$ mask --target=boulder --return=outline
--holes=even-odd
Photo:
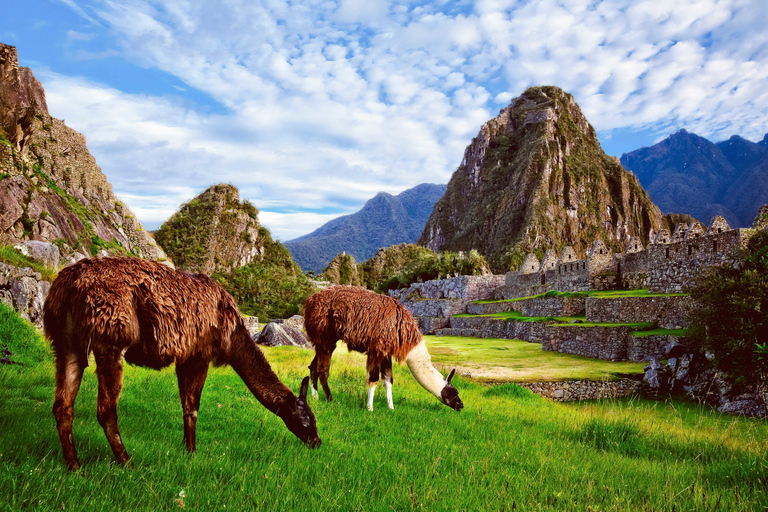
[[[32,259],[41,263],[49,268],[58,269],[60,264],[60,253],[59,248],[55,245],[50,243],[39,241],[24,241],[13,246],[24,255]]]
[[[307,337],[302,331],[283,323],[271,322],[264,327],[256,340],[256,343],[265,346],[295,346],[303,348],[313,348]]]

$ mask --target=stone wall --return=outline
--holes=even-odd
[[[686,336],[658,335],[651,335],[649,336],[630,336],[628,340],[627,351],[627,359],[634,361],[646,361],[652,358],[660,360],[666,358],[667,349],[674,344],[675,345],[686,344]]]
[[[490,275],[488,276],[461,276],[450,278],[427,281],[423,283],[413,283],[409,287],[398,290],[390,290],[388,294],[403,302],[416,299],[460,299],[467,302],[494,298],[496,290],[504,284],[505,275]]]
[[[588,322],[603,323],[618,323],[653,322],[662,328],[675,329],[687,327],[687,316],[691,301],[690,296],[668,296],[664,297],[632,297],[600,298],[590,297],[586,298],[586,318]]]
[[[516,310],[518,301],[506,301],[504,302],[481,303],[475,302],[470,302],[467,306],[467,313],[473,315],[479,315],[494,314]]]
[[[413,316],[418,317],[436,317],[447,318],[454,315],[466,312],[466,303],[460,299],[455,298],[453,299],[426,299],[401,301],[406,308],[410,311]]]
[[[585,309],[586,297],[553,297],[551,298],[539,298],[525,299],[515,302],[515,309],[520,310],[523,316],[530,317],[554,317],[577,316],[585,313]]]
[[[753,229],[737,229],[699,237],[695,239],[666,244],[655,244],[648,247],[648,261],[647,284],[650,292],[667,293],[682,292],[686,290],[692,279],[702,268],[725,264],[734,261],[737,251],[744,247],[754,233]]]
[[[625,379],[617,381],[576,381],[550,382],[516,383],[520,386],[530,390],[538,395],[558,401],[571,401],[590,400],[622,397],[640,393],[642,385],[639,381]]]
[[[584,327],[577,325],[571,326],[550,326],[545,330],[542,345],[542,350],[549,351],[555,351],[612,361],[622,361],[627,360],[628,351],[627,350],[630,328],[625,326],[615,327]]]
[[[43,314],[43,304],[50,288],[50,283],[43,280],[41,275],[30,268],[20,268],[0,262],[0,301],[13,308],[24,318],[35,324],[38,328],[42,328]]]

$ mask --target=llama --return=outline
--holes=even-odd
[[[210,363],[217,365],[230,364],[257,399],[269,410],[280,417],[292,433],[312,448],[321,444],[313,414],[306,402],[309,378],[304,378],[298,398],[279,380],[261,351],[251,338],[233,299],[221,286],[206,275],[176,271],[158,262],[133,258],[94,258],[83,260],[62,270],[52,285],[44,306],[44,327],[54,349],[56,368],[56,389],[53,410],[65,461],[69,469],[76,470],[80,467],[72,435],[74,403],[90,353],[94,355],[98,380],[97,417],[118,462],[125,465],[130,459],[118,430],[117,405],[122,387],[123,362],[158,369],[175,363],[183,414],[185,444],[189,452],[195,452],[195,431],[201,395]]]
[[[459,412],[463,407],[458,392],[451,384],[455,369],[451,371],[447,379],[431,364],[431,358],[414,319],[408,310],[394,298],[375,293],[360,287],[336,286],[316,293],[308,298],[304,307],[305,328],[315,349],[316,354],[310,366],[313,396],[318,397],[317,385],[318,377],[328,402],[333,398],[327,382],[332,354],[339,339],[345,341],[348,349],[367,354],[368,388],[367,409],[373,411],[374,392],[381,374],[384,382],[389,410],[394,408],[392,394],[393,377],[392,372],[392,357],[402,364],[404,361],[419,384],[445,404]]]

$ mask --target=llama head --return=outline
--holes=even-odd
[[[456,371],[454,367],[447,378],[445,385],[441,392],[441,398],[442,402],[457,411],[460,411],[463,407],[463,403],[459,397],[458,391],[452,386],[451,381]]]
[[[288,429],[302,441],[310,447],[314,448],[321,445],[321,440],[317,430],[315,417],[307,403],[307,393],[309,385],[309,377],[305,377],[302,382],[300,390],[299,396],[295,398],[295,404],[291,407],[289,415],[283,419]]]

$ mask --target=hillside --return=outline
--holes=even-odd
[[[31,69],[18,67],[17,49],[0,43],[0,244],[14,244],[23,240],[37,240],[57,244],[64,258],[102,254],[129,254],[156,259],[165,259],[164,253],[127,207],[116,198],[109,183],[87,148],[85,137],[48,113],[43,86],[34,78]]]
[[[757,144],[738,136],[715,143],[683,129],[656,144],[622,155],[621,160],[624,167],[634,172],[653,200],[663,212],[675,211],[689,214],[706,224],[714,215],[723,215],[732,227],[747,227],[751,225],[756,210],[768,201],[768,135]]]
[[[600,147],[596,134],[571,95],[556,87],[531,87],[493,118],[485,123],[465,151],[464,158],[450,180],[445,195],[437,202],[418,243],[434,250],[466,251],[476,249],[487,258],[495,273],[518,268],[527,252],[536,251],[541,256],[546,249],[560,250],[569,244],[582,256],[596,239],[601,239],[614,250],[622,250],[630,236],[641,238],[647,245],[650,233],[666,225],[659,209],[653,204],[635,176],[623,169],[617,160],[606,155]]]
[[[247,200],[241,202],[238,189],[230,184],[218,184],[210,187],[189,202],[183,204],[155,233],[156,240],[173,260],[178,268],[193,272],[205,273],[210,275],[216,272],[226,272],[264,259],[268,252],[274,252],[275,245],[268,230],[258,223],[258,210]]]
[[[413,243],[418,239],[435,203],[445,193],[446,185],[422,184],[394,196],[382,191],[367,202],[359,212],[334,219],[311,233],[284,243],[304,271],[321,272],[336,255],[345,252],[361,262],[373,256],[379,248],[404,243]]]

